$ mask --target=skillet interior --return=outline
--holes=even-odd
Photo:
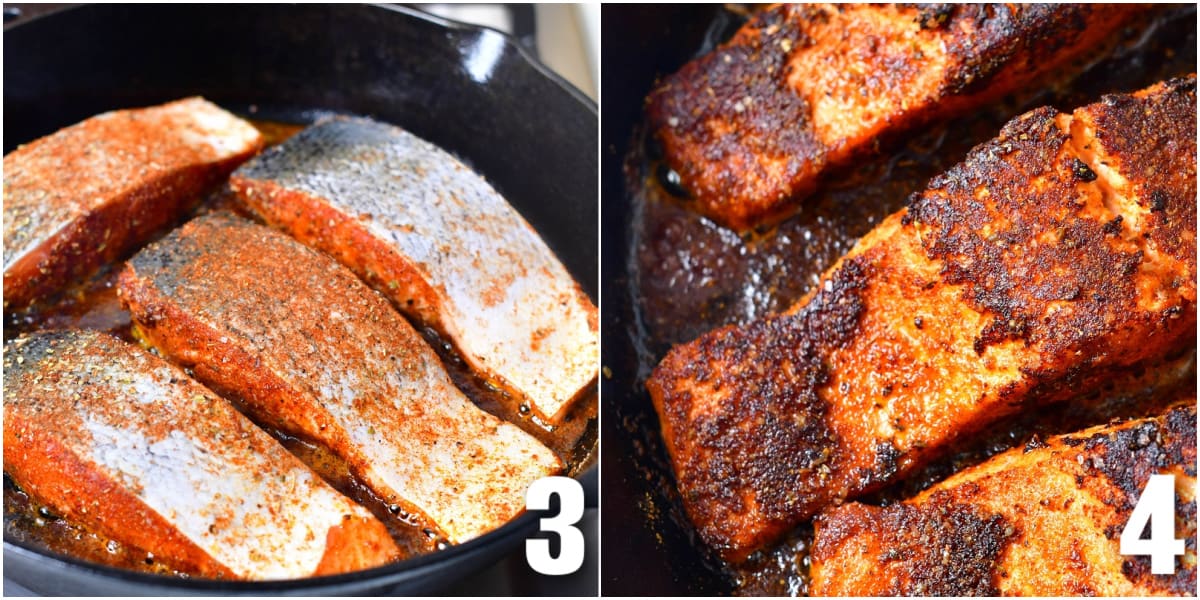
[[[506,36],[491,30],[464,26],[398,7],[334,5],[284,6],[105,6],[89,5],[42,16],[6,29],[4,37],[4,151],[95,114],[111,109],[149,105],[198,94],[247,117],[303,123],[330,112],[364,115],[397,124],[457,154],[488,179],[539,232],[594,301],[597,297],[596,105],[538,63]],[[438,590],[513,550],[536,529],[536,515],[528,514],[492,533],[443,551],[359,573],[286,582],[256,583],[180,580],[98,566],[68,557],[52,557],[5,537],[6,575],[38,592],[87,594],[248,593],[360,594],[385,588],[394,594]],[[595,505],[596,467],[581,474],[590,505]]]

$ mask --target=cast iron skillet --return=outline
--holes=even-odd
[[[493,30],[464,26],[400,7],[335,5],[280,6],[89,5],[56,12],[14,25],[4,31],[4,151],[105,110],[154,104],[199,94],[235,112],[264,119],[305,122],[329,112],[363,115],[394,123],[462,157],[496,187],[539,232],[594,301],[597,291],[597,116],[595,104],[544,67],[508,37]],[[267,583],[178,579],[100,566],[69,557],[52,556],[4,537],[5,576],[39,593],[78,595],[269,594],[361,595],[385,589],[393,593],[427,593],[443,587],[515,550],[537,527],[537,514],[526,514],[494,532],[443,551],[352,574]],[[581,475],[590,507],[596,505],[596,467]]]

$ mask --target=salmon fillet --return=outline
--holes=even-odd
[[[719,329],[672,349],[647,380],[685,507],[703,538],[729,560],[739,561],[829,504],[881,487],[944,452],[954,442],[1011,413],[1062,400],[1164,363],[1196,346],[1196,146],[1195,77],[1168,81],[1131,95],[1110,95],[1069,115],[1042,107],[1008,122],[996,138],[973,149],[964,161],[931,181],[906,209],[890,216],[825,273],[817,287],[786,313]]]
[[[1145,7],[1125,4],[1021,5],[786,4],[763,9],[726,43],[663,80],[647,98],[647,127],[660,143],[666,164],[677,173],[694,209],[726,227],[741,230],[787,217],[830,169],[845,166],[888,141],[929,122],[952,118],[1081,63],[1084,56],[1093,56]]]
[[[30,495],[59,514],[108,537],[149,552],[176,569],[205,576],[252,579],[285,579],[346,572],[377,566],[398,558],[399,552],[385,526],[363,508],[341,495],[229,404],[173,366],[139,348],[97,331],[66,330],[20,337],[6,345],[4,357],[4,470]]]
[[[474,406],[452,383],[435,352],[387,301],[332,259],[271,229],[222,212],[194,220],[133,256],[119,279],[119,294],[144,338],[216,391],[243,404],[261,423],[321,444],[345,460],[361,480],[387,504],[396,504],[444,533],[451,542],[463,542],[500,526],[523,511],[525,491],[532,481],[561,471],[560,460],[533,437]]]
[[[201,98],[189,98],[159,106],[104,113],[18,148],[3,158],[3,186],[4,311],[19,310],[95,273],[102,266],[121,258],[181,216],[199,201],[204,190],[222,179],[262,147],[262,138],[254,127]]]
[[[934,486],[909,501],[880,508],[852,502],[815,518],[810,591],[815,596],[874,596],[911,595],[934,596],[1102,596],[1195,595],[1196,587],[1196,401],[1193,396],[1188,403],[1157,417],[1098,427],[1008,451]],[[1185,539],[1185,556],[1179,559],[1173,575],[1152,575],[1148,556],[1121,556],[1119,538],[1151,474],[1173,474],[1176,478],[1175,537]]]
[[[445,151],[399,128],[365,119],[339,118],[320,122],[237,170],[230,182],[246,205],[262,219],[306,244],[332,255],[392,301],[400,311],[433,327],[454,344],[470,366],[550,424],[559,423],[572,402],[594,384],[599,369],[597,310],[535,231],[485,180]]]

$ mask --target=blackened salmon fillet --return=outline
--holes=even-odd
[[[377,566],[399,558],[399,552],[385,526],[366,510],[340,494],[232,406],[174,366],[144,350],[103,333],[76,329],[20,336],[6,345],[4,356],[4,469],[23,490],[58,514],[107,537],[152,553],[157,559],[183,572],[212,577],[255,579],[287,579],[352,571]]]
[[[761,10],[731,40],[664,79],[647,97],[647,128],[660,144],[665,159],[690,195],[690,206],[722,225],[741,230],[787,217],[830,169],[845,166],[923,124],[955,117],[1043,80],[1049,74],[1075,70],[1147,8],[1129,4],[982,4],[960,5],[870,4],[783,4]]]
[[[201,194],[261,148],[262,138],[253,126],[201,98],[190,98],[154,107],[104,113],[20,147],[3,158],[4,310],[19,310],[93,274],[100,267],[125,256],[165,226],[177,220],[201,199]]]
[[[904,502],[883,507],[852,503],[833,509],[815,519],[810,592],[816,596],[1015,596],[1112,596],[1195,595],[1196,585],[1196,402],[1194,398],[1160,416],[1098,427],[1016,448],[959,473]],[[1153,575],[1148,556],[1121,556],[1119,539],[1151,475],[1168,473],[1176,478],[1174,538],[1185,540],[1184,556],[1176,559],[1173,575]]]
[[[191,369],[197,379],[244,406],[260,423],[323,445],[345,460],[361,481],[387,504],[396,504],[457,544],[496,528],[524,511],[526,488],[535,480],[561,471],[560,460],[532,436],[476,407],[452,382],[435,352],[387,300],[330,257],[306,247],[278,231],[222,212],[195,219],[132,257],[119,279],[119,293],[141,335],[168,358]]]
[[[236,170],[230,184],[249,208],[266,222],[335,257],[386,296],[404,313],[434,328],[450,341],[472,368],[551,424],[559,422],[575,399],[592,386],[599,370],[597,310],[544,242],[513,207],[480,176],[445,151],[397,127],[364,119],[337,118],[320,122]]]
[[[1149,368],[1195,348],[1196,148],[1195,77],[1166,81],[1134,94],[1109,95],[1068,115],[1043,107],[1009,121],[996,138],[973,149],[966,158],[912,197],[910,206],[887,218],[823,275],[817,287],[786,313],[719,329],[672,349],[647,381],[685,507],[703,538],[730,560],[740,560],[830,504],[882,487],[943,453],[953,443],[1006,416],[1056,402]]]

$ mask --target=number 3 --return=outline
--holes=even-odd
[[[549,539],[531,539],[526,541],[526,556],[529,566],[539,573],[546,575],[565,575],[575,572],[583,564],[585,544],[582,532],[574,525],[582,518],[584,511],[584,494],[581,484],[572,478],[556,476],[543,478],[534,482],[528,489],[526,506],[527,510],[550,510],[550,496],[556,494],[560,497],[560,508],[557,514],[540,520],[540,531],[556,533],[560,541],[560,550],[557,557],[551,556]]]
[[[1174,556],[1185,554],[1185,540],[1175,538],[1175,510],[1175,475],[1151,475],[1121,534],[1119,552],[1123,555],[1147,555],[1151,557],[1151,573],[1156,575],[1173,574],[1175,570]],[[1141,539],[1141,533],[1145,530],[1147,521],[1150,522],[1150,539]]]

